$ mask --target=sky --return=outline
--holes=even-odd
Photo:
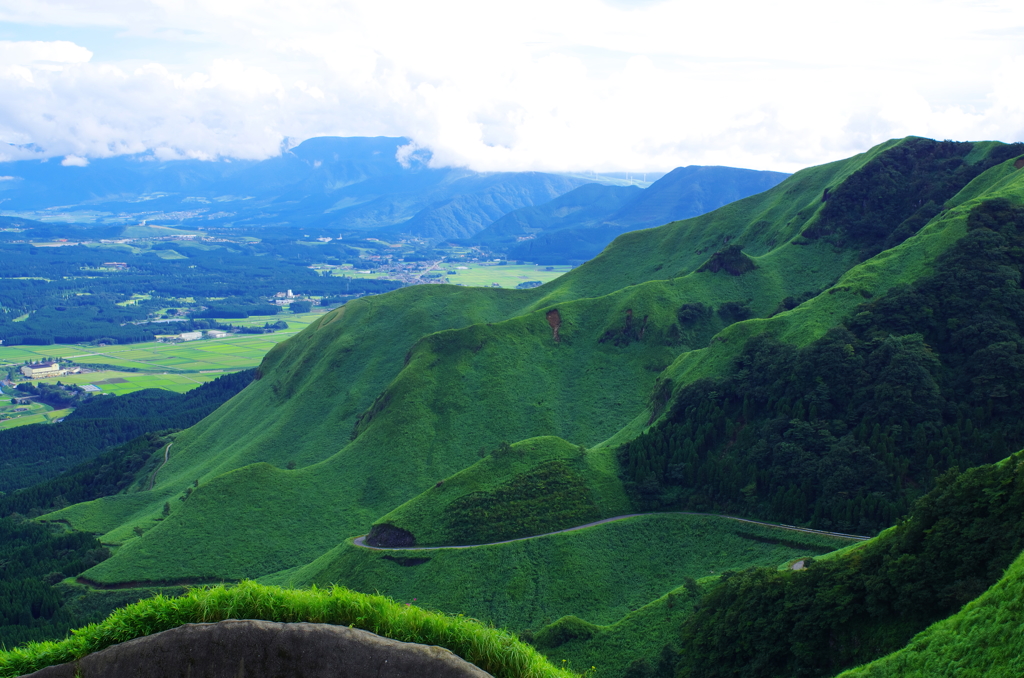
[[[909,135],[961,140],[1024,141],[1024,2],[1012,1],[861,0],[857,2],[695,2],[691,0],[438,0],[410,2],[391,0],[277,2],[265,0],[0,0],[0,160],[59,157],[65,165],[87,165],[90,159],[140,152],[161,159],[268,158],[312,136],[404,136],[432,152],[434,165],[464,166],[480,171],[664,171],[682,165],[724,165],[789,172],[853,155],[887,139]]]

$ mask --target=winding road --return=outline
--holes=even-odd
[[[156,477],[158,473],[167,462],[169,458],[169,452],[170,448],[174,441],[168,443],[164,451],[164,457],[163,461],[154,471],[151,476],[149,484],[148,490],[152,490],[154,486]]]
[[[764,522],[725,515],[691,512],[662,512],[652,513],[627,514],[601,520],[574,527],[538,535],[482,544],[449,546],[403,547],[378,547],[367,545],[365,541],[366,535],[355,538],[354,543],[360,547],[374,550],[397,551],[414,551],[448,549],[462,549],[511,543],[575,531],[615,521],[642,516],[659,515],[685,515],[715,517],[751,524],[797,532],[827,536],[855,541],[864,541],[872,538],[871,537],[803,528],[789,525]]]

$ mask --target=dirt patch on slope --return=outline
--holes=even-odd
[[[556,343],[560,342],[559,329],[562,323],[562,320],[559,312],[556,308],[551,310],[546,313],[546,319],[552,330],[552,338]]]

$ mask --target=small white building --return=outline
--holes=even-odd
[[[218,330],[207,330],[206,334],[208,338],[221,338],[229,336],[229,333],[224,331]]]
[[[197,340],[201,339],[203,335],[202,331],[194,331],[182,333],[177,337],[182,341],[188,341]]]
[[[41,378],[45,377],[58,376],[61,372],[59,363],[55,361],[51,362],[43,362],[26,365],[21,368],[21,372],[25,377],[32,378]]]

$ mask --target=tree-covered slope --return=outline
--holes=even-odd
[[[915,633],[950,615],[994,585],[1024,549],[1024,525],[1021,508],[1024,497],[1024,456],[1019,452],[997,464],[982,466],[958,475],[954,471],[943,476],[934,490],[920,499],[908,518],[875,539],[837,557],[817,560],[801,571],[750,569],[724,578],[703,597],[695,613],[682,624],[679,645],[686,648],[677,665],[678,675],[689,678],[737,675],[758,676],[796,675],[825,676],[903,647]]]
[[[1024,234],[1024,211],[1005,197],[952,209],[944,227],[963,234],[949,250],[932,260],[930,270],[915,280],[885,290],[842,281],[829,292],[862,295],[861,303],[846,309],[840,324],[803,346],[795,346],[766,331],[740,341],[733,366],[718,378],[692,383],[680,389],[666,419],[619,450],[625,476],[638,502],[648,508],[678,506],[698,510],[745,511],[829,529],[874,531],[893,523],[942,471],[953,466],[965,468],[997,460],[1024,444],[1019,403],[1022,358],[1018,354],[1024,331],[1024,298],[1018,282],[1024,271],[1021,245]],[[942,220],[920,234],[915,241],[938,235]],[[913,247],[893,249],[894,259]]]
[[[737,568],[685,583],[612,623],[584,625],[563,619],[537,632],[536,643],[552,660],[601,666],[605,675],[653,678],[680,676],[830,676],[850,666],[886,655],[910,642],[904,650],[850,675],[897,675],[923,665],[941,675],[958,675],[957,668],[978,672],[983,666],[1005,676],[1021,634],[1015,567],[1021,551],[1022,452],[999,463],[944,476],[937,487],[919,501],[907,518],[874,539],[801,561],[802,569],[765,567]],[[931,624],[956,612],[967,602],[962,612],[913,638]],[[958,638],[944,628],[968,634]],[[979,622],[968,632],[966,620]]]
[[[41,424],[18,427],[0,432],[0,492],[9,492],[41,483],[57,476],[111,448],[148,432],[186,428],[197,423],[252,382],[253,370],[246,370],[221,377],[182,394],[159,389],[147,389],[120,396],[98,396],[87,399],[62,421],[55,424]],[[0,515],[6,515],[4,509],[0,507]]]
[[[972,678],[1013,678],[1024,674],[1024,630],[1021,623],[1024,607],[1024,554],[1022,554],[996,584],[953,616],[935,624],[919,634],[904,648],[864,666],[840,674],[841,678],[937,678],[941,677]]]

